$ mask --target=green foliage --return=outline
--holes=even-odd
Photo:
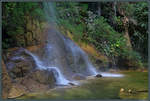
[[[67,29],[71,32],[74,33],[74,40],[77,41],[81,40],[83,36],[84,31],[85,33],[86,26],[84,21],[85,19],[86,11],[88,7],[88,5],[79,6],[79,3],[75,3],[70,2],[66,3],[56,3],[57,8],[56,6],[56,8],[58,12],[57,16],[58,18],[58,24],[65,27]]]
[[[133,50],[129,50],[126,44],[126,40],[124,37],[123,25],[122,18],[121,16],[113,16],[113,19],[116,24],[117,29],[110,25],[110,20],[107,14],[107,17],[99,16],[91,11],[88,10],[88,7],[89,8],[87,3],[73,3],[69,2],[71,3],[57,3],[56,6],[58,12],[58,16],[57,16],[59,20],[58,21],[59,25],[64,27],[69,30],[73,34],[75,41],[81,40],[87,43],[93,44],[96,48],[98,50],[107,56],[113,59],[115,57],[122,57],[132,61],[136,61],[140,68],[141,66],[142,68],[141,55],[137,52],[136,52]],[[123,4],[125,5],[121,5],[121,8],[124,12],[129,18],[132,18],[139,14],[138,11],[142,12],[142,9],[146,6],[145,4],[141,4],[143,7],[142,7],[136,8],[135,5],[138,7],[140,4],[140,3],[135,4],[126,3]],[[106,8],[102,10],[111,11],[111,14],[113,14],[113,9],[112,11],[110,7],[106,7]],[[139,25],[144,26],[143,24],[148,25],[147,23],[143,22],[143,23]],[[131,37],[131,41],[136,42],[136,40],[133,40]],[[141,38],[143,37],[137,34],[140,39]],[[142,15],[143,18],[144,14],[148,14],[144,12]],[[135,30],[138,31],[138,29]],[[142,42],[141,46],[143,44]],[[135,34],[136,36],[136,33],[134,33]]]
[[[2,46],[4,48],[6,48],[18,46],[17,42],[16,41],[16,37],[14,36],[21,34],[26,34],[27,30],[26,28],[27,20],[28,20],[27,17],[30,17],[34,19],[38,19],[40,21],[44,20],[44,13],[41,7],[40,8],[40,3],[36,3],[30,2],[31,3],[24,2],[18,3],[20,2],[12,2],[6,3],[8,2],[4,3],[3,2],[2,9],[3,12],[2,17],[2,25],[3,35],[2,33],[3,38],[2,43],[3,41]],[[6,40],[8,39],[9,41]]]
[[[141,2],[134,5],[135,8],[134,15],[135,16],[133,16],[136,21],[137,21],[137,25],[135,25],[131,24],[130,28],[130,32],[134,34],[131,35],[132,43],[132,44],[135,50],[139,52],[140,52],[144,59],[145,57],[146,61],[148,57],[148,47],[147,49],[148,45],[148,3],[146,2]]]
[[[130,17],[134,15],[134,9],[135,11],[134,5],[129,3],[130,2],[123,2],[125,3],[121,3],[120,6],[121,6],[120,9],[124,12],[126,16]]]
[[[94,23],[93,29],[90,29],[89,27],[88,34],[88,40],[95,45],[95,46],[98,50],[102,52],[106,55],[110,57],[117,56],[121,54],[121,50],[125,47],[123,46],[126,46],[126,41],[122,34],[119,33],[114,30],[106,21],[107,20],[102,17],[97,17],[99,18],[93,19],[93,23]]]

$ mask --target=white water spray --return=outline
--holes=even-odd
[[[122,77],[125,76],[121,74],[109,73],[101,72],[103,73],[99,73],[104,77]]]

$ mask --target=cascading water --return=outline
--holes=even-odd
[[[88,59],[88,57],[86,53],[82,50],[75,44],[69,39],[64,36],[58,31],[56,27],[57,25],[57,19],[56,14],[57,14],[55,10],[52,2],[45,2],[44,5],[46,16],[48,21],[50,25],[54,25],[53,26],[48,32],[47,39],[48,44],[47,42],[46,49],[47,57],[46,59],[50,61],[51,59],[51,65],[55,65],[55,66],[60,68],[62,72],[65,67],[66,69],[67,67],[68,72],[72,72],[72,70],[70,69],[69,71],[68,69],[72,67],[69,66],[73,65],[73,69],[75,69],[75,71],[86,75],[95,75],[97,74],[96,70],[93,66]],[[71,60],[70,59],[68,55],[70,53]],[[72,60],[72,64],[69,62],[67,61],[70,61]],[[62,63],[62,58],[64,58],[64,60]],[[80,64],[80,60],[84,63],[82,64],[81,62]],[[68,54],[65,53],[69,52],[68,53]],[[85,66],[80,66],[83,65]],[[53,57],[52,55],[53,53]],[[67,72],[66,74],[68,74]]]
[[[66,46],[68,46],[70,48],[72,55],[73,53],[74,62],[77,66],[77,59],[80,54],[83,59],[85,63],[89,73],[91,74],[89,75],[94,75],[98,74],[96,70],[93,66],[88,59],[88,57],[86,53],[79,47],[69,39],[65,39],[64,37],[64,39]]]
[[[38,68],[38,69],[52,71],[53,72],[56,79],[56,84],[61,85],[68,85],[68,84],[70,81],[65,78],[57,67],[48,67],[43,64],[42,61],[39,60],[39,58],[30,52],[26,50],[25,49],[26,53],[27,53],[32,56]]]

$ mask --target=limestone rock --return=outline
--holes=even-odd
[[[125,91],[123,87],[122,89],[121,87],[120,92],[124,92]]]
[[[7,61],[7,65],[6,63],[8,71],[11,77],[11,78],[15,79],[18,78],[23,77],[29,73],[36,67],[34,59],[28,54],[24,51],[26,50],[22,48],[18,48],[20,49],[14,51],[9,54],[12,54],[8,57]]]
[[[51,87],[54,86],[54,85],[56,81],[55,77],[52,71],[44,70],[37,70],[30,74],[30,77],[34,80],[35,80],[40,83],[45,84],[47,84],[51,86]]]
[[[2,61],[2,98],[5,99],[8,97],[8,93],[12,85],[11,80],[7,72],[6,67],[3,60]]]
[[[8,98],[16,98],[21,96],[26,93],[25,89],[26,88],[20,85],[13,85],[11,89],[10,90],[9,95],[8,93]]]
[[[42,84],[33,79],[29,77],[25,77],[21,82],[21,86],[22,85],[28,90],[26,91],[32,92],[45,91],[49,89],[49,85]]]

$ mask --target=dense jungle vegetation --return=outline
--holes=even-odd
[[[54,6],[56,10],[56,23],[61,27],[62,25],[65,29],[70,31],[74,37],[74,41],[78,42],[78,41],[94,45],[97,50],[105,55],[114,61],[124,60],[128,61],[132,61],[136,68],[148,67],[147,63],[148,61],[148,3],[146,2],[91,2],[93,3],[85,2],[56,2]],[[26,35],[28,31],[27,27],[28,17],[38,20],[40,22],[46,22],[46,18],[44,13],[43,3],[39,2],[40,3],[24,3],[15,2],[11,3],[3,3],[2,10],[3,13],[2,18],[2,48],[5,49],[16,47],[25,47],[29,45],[26,41],[22,42],[17,42],[17,36],[22,35],[26,40],[25,34]],[[131,67],[125,67],[128,68],[133,68]]]

